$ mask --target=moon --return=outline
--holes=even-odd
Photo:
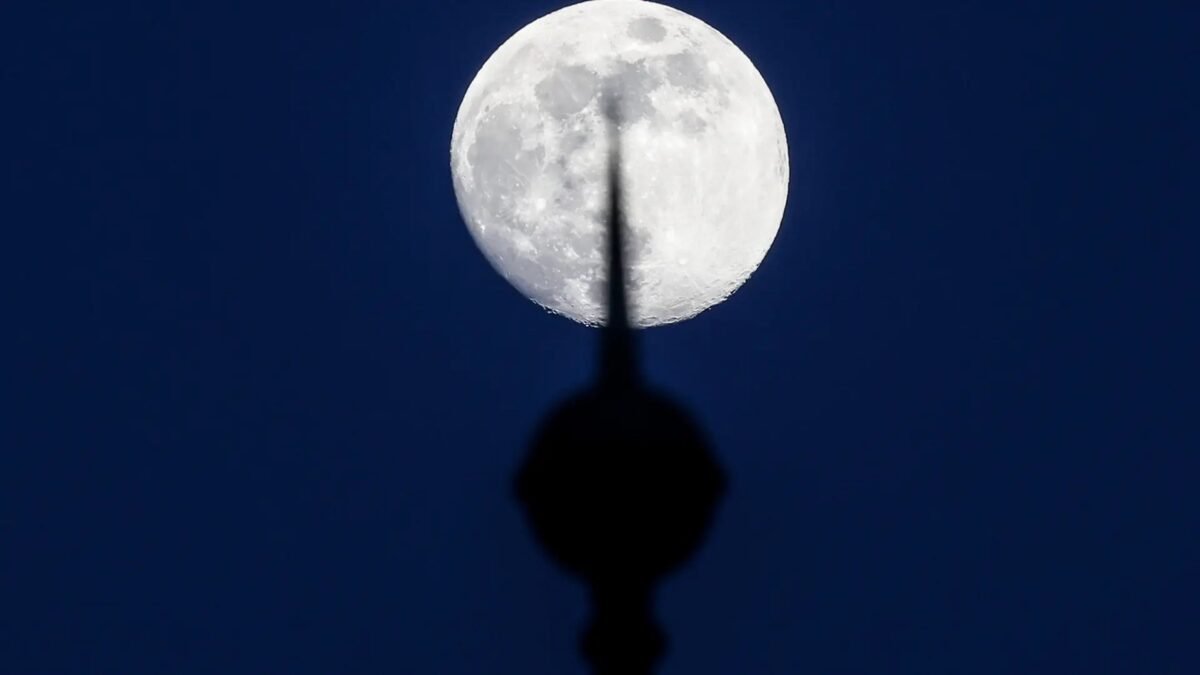
[[[757,268],[776,237],[785,206],[790,175],[784,124],[771,92],[752,62],[727,38],[697,18],[664,5],[638,0],[591,0],[560,9],[525,26],[495,50],[472,81],[459,108],[451,139],[451,166],[457,203],[474,240],[495,269],[525,296],[552,312],[593,327],[605,323],[608,138],[603,98],[610,94],[618,102],[626,233],[629,309],[634,326],[645,327],[683,321],[727,299]]]

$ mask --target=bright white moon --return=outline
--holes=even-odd
[[[605,319],[606,164],[608,147],[602,97],[608,91],[620,104],[623,183],[627,221],[630,308],[634,325],[649,326],[685,320],[729,297],[759,265],[777,233],[786,202],[789,168],[784,128],[774,98],[753,64],[732,42],[700,20],[663,5],[637,0],[594,0],[564,8],[531,23],[511,37],[486,61],[467,91],[454,124],[450,162],[459,206],[473,237],[493,266],[522,293],[547,309],[592,326]]]

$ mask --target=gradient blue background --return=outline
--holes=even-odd
[[[533,543],[510,496],[509,479],[540,416],[591,375],[595,333],[539,311],[489,269],[458,217],[447,166],[452,120],[471,77],[500,42],[556,2],[459,0],[439,2],[9,2],[0,13],[0,226],[4,234],[0,462],[0,672],[7,674],[581,673],[574,640],[586,613],[582,589],[550,567]],[[731,300],[689,322],[643,334],[650,375],[703,418],[733,484],[706,549],[661,591],[661,615],[675,642],[662,675],[842,673],[1200,673],[1200,508],[1195,349],[1200,7],[1196,3],[679,1],[676,5],[722,30],[753,59],[774,91],[789,133],[793,180],[785,222],[762,267]]]

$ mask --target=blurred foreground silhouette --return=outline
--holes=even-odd
[[[653,616],[653,589],[661,578],[688,560],[703,541],[726,481],[701,431],[681,407],[641,382],[627,307],[620,176],[620,157],[614,109],[610,107],[610,195],[608,320],[602,331],[601,366],[597,383],[564,401],[543,423],[516,478],[516,492],[538,539],[555,561],[589,585],[593,614],[580,646],[597,675],[639,675],[651,673],[667,643]]]

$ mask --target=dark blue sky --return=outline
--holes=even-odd
[[[448,170],[450,127],[465,88],[483,61],[513,30],[559,6],[539,0],[435,2],[181,2],[7,3],[0,11],[0,227],[5,235],[0,433],[0,673],[27,674],[584,673],[573,642],[586,612],[582,591],[541,557],[510,497],[510,478],[541,415],[591,375],[595,333],[535,308],[491,270],[458,217]],[[691,321],[643,334],[649,374],[703,419],[731,476],[731,488],[703,554],[663,589],[660,612],[674,642],[662,675],[842,673],[1200,673],[1200,459],[1196,452],[1195,269],[1200,108],[1196,3],[680,1],[674,5],[712,24],[741,46],[771,84],[789,133],[793,180],[785,222],[762,267],[732,299]]]

